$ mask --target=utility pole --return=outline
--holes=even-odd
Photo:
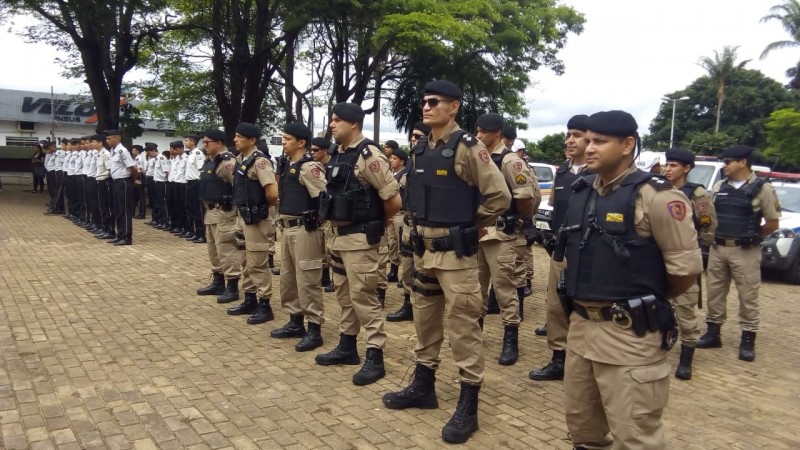
[[[53,86],[51,84],[51,124],[50,131],[51,141],[55,143],[55,102]]]

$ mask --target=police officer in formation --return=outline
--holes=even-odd
[[[301,338],[294,348],[299,352],[311,351],[323,345],[321,326],[325,322],[322,292],[317,286],[321,276],[324,247],[324,237],[319,225],[319,196],[326,190],[325,167],[307,154],[313,132],[301,121],[285,125],[282,138],[284,157],[280,159],[276,169],[279,180],[279,223],[282,230],[280,284],[280,303],[289,315],[289,322],[282,327],[270,332],[271,337],[280,339]],[[304,323],[305,319],[308,323],[307,331]]]
[[[403,390],[385,394],[382,402],[390,409],[422,408],[427,409],[439,407],[435,387],[435,372],[439,365],[439,354],[444,338],[444,321],[446,316],[450,344],[461,380],[461,392],[455,413],[442,430],[442,437],[446,442],[465,443],[478,427],[477,411],[479,391],[484,378],[483,337],[478,321],[483,309],[481,286],[478,280],[478,240],[510,205],[511,197],[503,177],[486,148],[478,139],[459,128],[454,121],[461,105],[462,93],[458,87],[447,81],[436,80],[425,84],[422,106],[423,120],[432,130],[427,140],[420,140],[412,150],[411,163],[407,176],[406,211],[412,215],[413,230],[411,238],[415,270],[412,288],[413,318],[418,341],[415,347],[416,363],[415,375],[410,385]]]
[[[631,115],[621,110],[594,113],[587,120],[587,169],[593,173],[574,184],[556,248],[556,260],[566,258],[567,268],[562,272],[564,304],[570,315],[564,384],[566,424],[573,444],[578,448],[664,448],[664,436],[661,418],[669,393],[669,367],[666,354],[674,343],[677,327],[668,298],[675,298],[689,289],[703,269],[691,210],[684,195],[663,178],[635,169],[634,160],[638,145],[637,124]]]
[[[264,154],[257,149],[257,142],[261,134],[259,127],[251,123],[243,122],[237,126],[234,141],[239,154],[236,159],[237,167],[234,173],[233,202],[238,209],[243,225],[243,233],[246,241],[245,262],[242,274],[242,289],[244,293],[244,301],[238,306],[228,309],[228,315],[252,315],[247,319],[247,324],[259,324],[273,320],[274,316],[270,303],[272,292],[272,275],[268,265],[268,236],[272,226],[268,219],[268,209],[277,203],[278,191],[273,165]]]
[[[588,142],[586,135],[586,122],[589,116],[581,114],[572,117],[568,122],[565,140],[567,160],[556,171],[553,187],[548,203],[552,207],[551,228],[556,232],[563,225],[567,210],[573,191],[571,186],[580,177],[586,174],[586,157],[585,152]],[[551,361],[541,369],[530,372],[529,378],[536,381],[562,380],[564,376],[564,366],[566,358],[568,319],[557,293],[557,286],[559,275],[566,266],[566,261],[557,261],[553,258],[551,244],[547,243],[551,253],[546,293],[546,325],[544,330],[537,329],[537,334],[547,336],[547,344],[552,352]]]
[[[480,238],[478,257],[479,277],[484,308],[488,308],[488,292],[490,283],[499,307],[504,328],[503,346],[498,363],[502,365],[514,365],[518,358],[518,331],[521,320],[520,315],[522,296],[516,284],[515,274],[517,255],[514,248],[519,229],[524,219],[530,221],[534,206],[542,199],[537,188],[535,191],[531,183],[534,178],[528,166],[520,157],[505,146],[502,137],[504,119],[500,114],[488,113],[477,117],[477,137],[486,147],[490,154],[493,163],[502,174],[506,185],[513,198],[509,208],[500,215],[494,225],[487,226],[487,234]]]
[[[101,146],[97,159],[97,169],[95,178],[97,182],[99,211],[101,225],[101,230],[96,235],[97,239],[116,240],[116,228],[115,217],[113,209],[113,180],[110,173],[112,155],[111,151],[102,145],[106,139],[105,135],[98,134],[93,136],[92,140]]]
[[[721,327],[727,317],[727,301],[731,280],[736,284],[739,300],[739,321],[742,331],[738,356],[740,360],[751,362],[755,359],[755,341],[760,322],[759,305],[759,291],[761,279],[760,265],[762,256],[760,242],[778,228],[781,215],[777,194],[771,184],[759,178],[752,169],[752,146],[736,145],[725,150],[722,154],[725,178],[719,181],[713,186],[711,194],[718,220],[718,224],[710,250],[706,275],[708,296],[707,315],[707,331],[697,342],[696,348],[717,348],[722,346]]]
[[[323,235],[323,264],[321,274],[320,285],[325,293],[334,292],[334,288],[330,274],[329,265],[330,267],[330,252],[328,243],[332,236],[329,222],[326,221],[321,224],[321,228]],[[310,156],[316,161],[326,167],[331,157],[329,151],[333,144],[327,139],[323,137],[314,137],[311,139]]]
[[[340,324],[340,341],[331,352],[317,355],[316,362],[321,365],[356,365],[360,363],[356,340],[362,326],[365,330],[366,358],[364,365],[353,377],[353,384],[361,386],[370,384],[385,376],[383,353],[386,337],[381,303],[377,299],[379,250],[387,222],[401,208],[397,182],[392,176],[387,157],[379,148],[365,138],[361,132],[365,113],[359,105],[351,103],[339,103],[333,107],[330,127],[332,134],[339,144],[336,154],[332,156],[326,171],[327,189],[320,200],[320,214],[323,219],[330,220],[333,234],[329,244],[336,298],[342,310]]]
[[[134,180],[138,174],[137,167],[130,153],[121,143],[121,133],[117,130],[108,130],[105,132],[107,145],[110,149],[111,157],[109,169],[113,184],[114,211],[116,222],[116,239],[109,242],[116,246],[126,245],[132,245],[132,221],[134,213]]]
[[[199,177],[198,196],[206,211],[204,218],[206,242],[212,270],[212,281],[210,285],[197,290],[197,295],[217,295],[217,302],[223,304],[239,300],[239,282],[242,273],[241,260],[243,255],[237,244],[235,233],[237,215],[233,200],[234,171],[237,167],[236,159],[227,149],[225,145],[226,136],[224,132],[217,130],[205,130],[203,143],[208,157],[201,168]]]
[[[145,142],[144,147],[145,153],[147,158],[145,171],[144,171],[148,205],[151,212],[151,219],[144,224],[152,226],[156,224],[156,195],[155,174],[156,164],[158,160],[158,153],[159,155],[157,144],[150,142]]]
[[[170,154],[169,149],[159,153],[156,147],[157,154],[155,164],[153,168],[153,182],[155,185],[155,205],[153,208],[153,228],[161,230],[170,230],[169,216],[169,203],[168,199],[169,193],[169,179],[170,159],[169,161]]]
[[[186,232],[189,230],[187,204],[187,187],[186,174],[187,158],[184,152],[184,143],[180,140],[175,140],[170,145],[171,157],[168,179],[168,200],[171,225],[169,231],[173,234],[180,237],[184,237]]]
[[[690,201],[694,226],[698,236],[698,244],[702,247],[708,248],[712,243],[717,224],[716,212],[710,196],[703,185],[686,181],[688,175],[695,165],[695,154],[683,148],[671,148],[666,151],[666,163],[664,171],[665,178],[677,189],[684,193]],[[685,293],[677,297],[670,299],[674,306],[680,331],[681,345],[680,361],[675,373],[675,377],[684,380],[690,380],[692,376],[692,368],[694,349],[700,334],[697,318],[698,307],[701,303],[700,275],[695,283]]]

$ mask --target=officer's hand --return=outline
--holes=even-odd
[[[486,227],[479,227],[478,230],[479,239],[487,235],[488,233],[488,228]]]

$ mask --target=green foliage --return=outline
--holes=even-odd
[[[768,141],[769,145],[765,151],[766,155],[779,157],[782,162],[796,166],[800,165],[800,112],[796,109],[781,109],[773,112],[765,125],[767,132]]]
[[[800,0],[785,0],[783,4],[773,6],[770,10],[770,14],[761,18],[761,22],[778,21],[791,38],[791,40],[786,40],[773,42],[767,45],[761,55],[762,60],[766,58],[768,54],[775,50],[789,48],[796,48],[800,47]],[[800,62],[795,66],[787,69],[786,74],[791,80],[789,86],[795,89],[800,89]]]
[[[124,103],[120,108],[119,128],[122,134],[132,139],[134,139],[142,135],[144,131],[143,126],[144,122],[141,116],[141,111],[136,107],[128,103]]]
[[[724,46],[722,54],[714,50],[714,57],[701,57],[698,64],[706,70],[710,79],[714,82],[717,88],[717,104],[715,116],[716,120],[714,131],[719,133],[722,107],[726,99],[726,88],[730,83],[733,76],[747,64],[749,60],[737,62],[737,56],[738,46]]]
[[[531,161],[540,162],[556,165],[560,165],[565,159],[564,148],[566,135],[562,132],[548,135],[544,137],[534,144],[532,143],[526,144],[526,151],[531,159]]]

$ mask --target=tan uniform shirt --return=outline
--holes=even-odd
[[[686,203],[686,196],[676,189],[658,190],[649,184],[643,184],[639,190],[635,203],[634,218],[635,232],[642,237],[652,236],[662,253],[667,273],[674,275],[696,275],[702,272],[702,256],[699,248],[691,210]],[[631,329],[623,330],[610,321],[598,322],[587,320],[573,313],[569,331],[568,348],[584,358],[603,363],[618,365],[631,365],[632,361],[641,365],[654,363],[666,357],[666,352],[660,349],[661,333],[648,333],[642,337],[637,337]],[[637,168],[632,166],[618,177],[606,185],[602,185],[599,177],[595,178],[593,186],[600,196],[606,195],[619,187],[621,181]],[[576,300],[580,305],[597,307],[608,306],[606,303]],[[679,204],[683,204],[682,212]]]
[[[321,163],[314,161],[308,161],[303,164],[300,169],[299,180],[300,184],[307,189],[311,198],[317,198],[321,192],[326,191],[325,169]],[[293,174],[296,170],[296,163],[291,162],[287,168],[288,171]],[[285,214],[280,214],[280,218],[285,218],[289,219],[299,217]]]
[[[715,208],[709,192],[702,186],[697,186],[693,191],[689,199],[692,203],[692,211],[698,222],[700,227],[699,234],[699,238],[703,245],[709,246],[713,243],[714,234],[718,223]]]
[[[388,159],[378,147],[372,145],[368,146],[371,156],[367,162],[361,154],[357,160],[354,172],[359,183],[370,186],[377,190],[380,197],[384,201],[392,198],[399,193],[399,185],[392,175]],[[366,233],[355,233],[345,236],[333,236],[329,247],[334,250],[361,250],[374,247],[367,243]],[[346,149],[341,145],[337,148],[340,153],[355,152],[358,145],[366,138],[360,133],[355,140]],[[343,225],[344,223],[332,221],[331,226]]]
[[[474,145],[467,145],[462,139],[455,149],[454,160],[455,173],[462,180],[470,186],[476,187],[484,199],[483,203],[477,208],[476,219],[476,227],[491,227],[500,215],[509,208],[511,200],[511,194],[503,176],[491,159],[490,155],[484,144],[475,138],[470,138],[475,141]],[[454,268],[477,267],[477,258],[459,258],[452,252],[425,252],[422,258],[422,266],[427,269],[438,268]],[[435,142],[429,138],[433,151],[438,151],[444,148],[452,134],[460,130],[459,124],[453,123],[449,129]],[[449,229],[417,226],[417,231],[423,238],[431,238],[447,236]]]
[[[769,183],[764,183],[759,193],[753,198],[752,202],[753,210],[758,213],[760,211],[764,220],[777,220],[781,218],[780,205],[775,188]],[[723,182],[733,185],[731,181],[726,178],[717,182],[713,187],[711,196],[712,202],[719,191]],[[757,175],[752,171],[745,184],[742,187],[757,180]]]
[[[517,199],[535,199],[533,209],[534,213],[535,212],[541,197],[536,180],[529,167],[514,151],[505,156],[501,162],[500,169],[512,197],[512,202]],[[494,225],[487,227],[487,234],[479,241],[500,240],[505,241],[517,239],[517,233],[510,235],[498,230]],[[492,155],[502,153],[505,149],[505,145],[501,142],[492,150]]]
[[[236,210],[235,206],[231,211],[224,211],[218,207],[213,208],[215,209],[207,209],[204,218],[204,223],[209,225],[221,223],[235,219],[236,215]],[[237,165],[237,160],[234,158],[230,158],[220,162],[216,169],[215,173],[219,178],[232,185],[234,181],[234,172]]]
[[[269,184],[276,184],[276,179],[272,162],[267,157],[257,159],[259,160],[251,166],[247,173],[248,180],[258,180],[263,187]],[[240,153],[235,160],[241,165],[245,159],[253,153],[251,152],[246,155],[244,153]]]

